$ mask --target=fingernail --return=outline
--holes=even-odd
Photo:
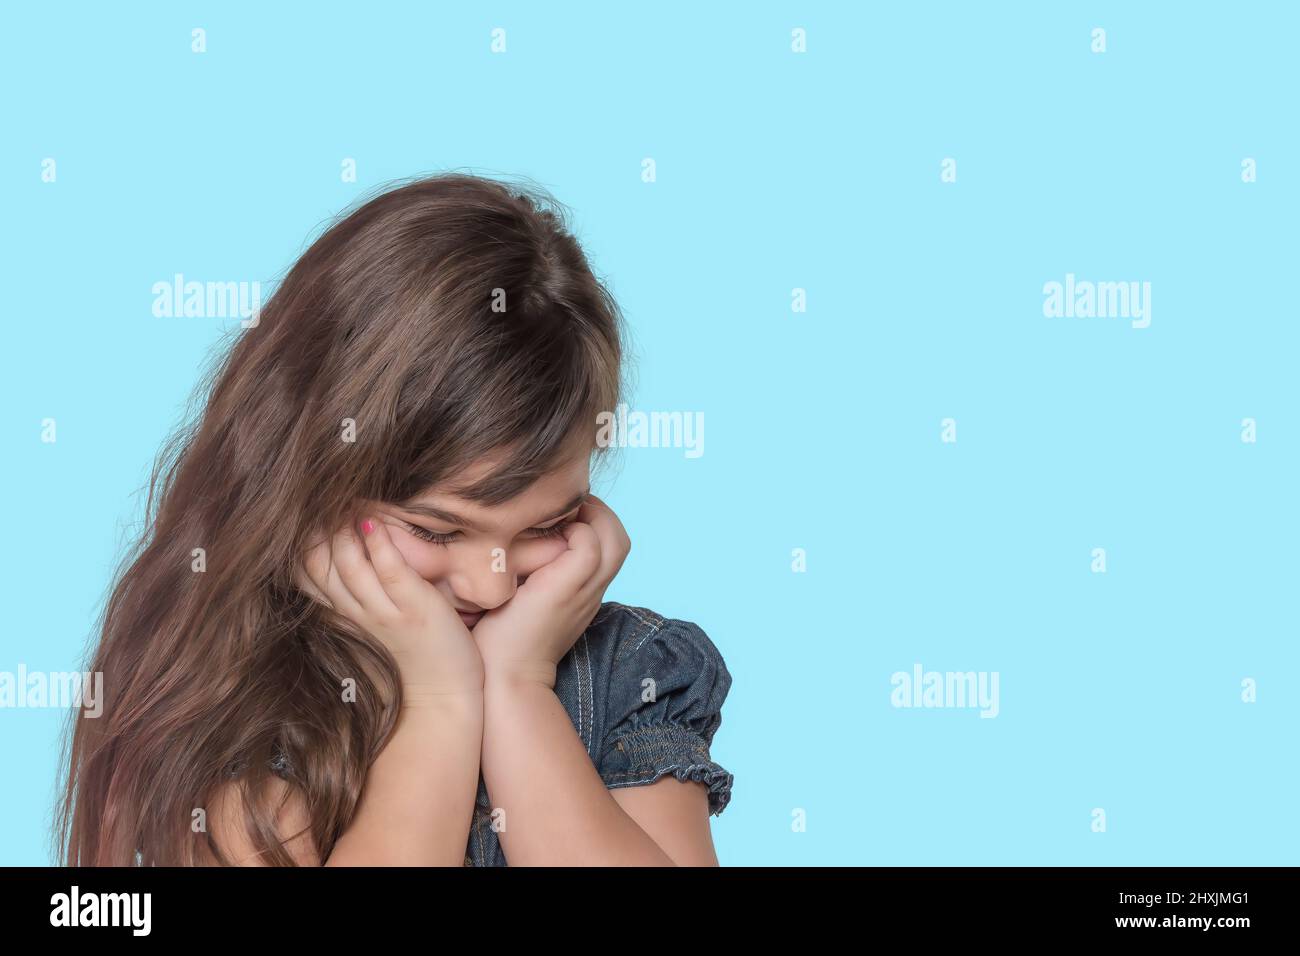
[[[374,529],[374,523],[369,519],[365,519],[360,525],[364,535],[370,535]]]

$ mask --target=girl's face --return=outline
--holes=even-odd
[[[415,571],[441,591],[471,630],[483,614],[509,601],[527,577],[568,549],[560,530],[574,519],[589,490],[589,453],[577,455],[514,498],[495,506],[483,506],[434,487],[402,505],[373,503],[378,519],[385,522],[399,551]],[[491,460],[476,465],[465,477],[472,481],[492,465]]]

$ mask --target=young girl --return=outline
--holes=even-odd
[[[716,865],[708,818],[728,805],[733,778],[708,752],[732,678],[712,641],[693,624],[602,599],[630,546],[615,513],[589,492],[598,416],[620,401],[621,314],[545,194],[473,176],[444,173],[381,194],[332,226],[299,260],[214,373],[201,418],[168,446],[151,479],[144,540],[128,559],[107,603],[91,671],[104,674],[103,715],[74,717],[57,829],[61,857],[76,865]]]

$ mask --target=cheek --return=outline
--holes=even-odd
[[[407,563],[424,579],[431,582],[442,580],[450,573],[450,560],[447,548],[419,540],[407,532],[397,532],[392,535],[395,546]]]

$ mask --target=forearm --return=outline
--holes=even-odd
[[[350,827],[338,840],[325,866],[379,865],[384,866],[413,866],[462,865],[467,843],[478,786],[484,713],[482,693],[432,695],[409,691],[392,736],[368,772],[359,805]]]
[[[482,749],[482,772],[495,809],[503,809],[504,829],[497,833],[509,865],[587,866],[674,865],[672,860],[615,801],[602,782],[568,715],[551,686],[537,680],[492,675],[490,668],[484,690],[484,719]]]

